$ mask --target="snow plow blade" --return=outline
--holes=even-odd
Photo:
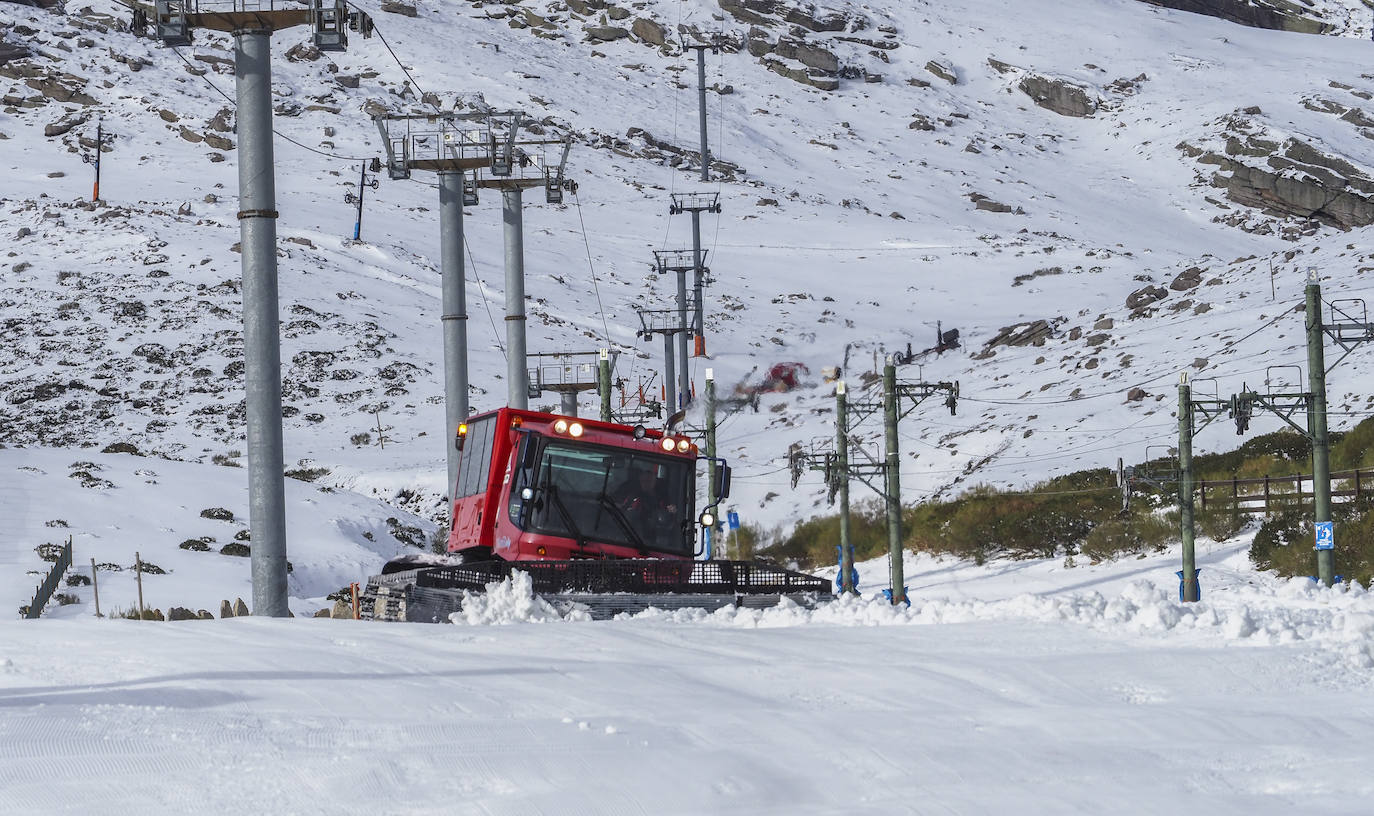
[[[461,611],[465,595],[484,592],[487,585],[508,578],[516,570],[530,575],[534,593],[563,613],[584,608],[595,619],[609,619],[620,613],[635,613],[651,608],[668,610],[698,608],[711,611],[728,606],[755,608],[774,607],[783,597],[810,608],[831,599],[830,582],[823,578],[751,562],[628,559],[616,560],[546,561],[481,561],[451,566],[423,568],[370,577],[360,602],[360,617],[372,620],[422,622],[448,622],[450,614]]]

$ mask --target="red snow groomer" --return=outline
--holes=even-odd
[[[453,499],[446,558],[404,557],[386,564],[381,575],[370,578],[362,599],[363,618],[441,623],[461,608],[463,598],[519,570],[529,574],[536,594],[564,612],[579,606],[599,618],[652,608],[772,607],[783,597],[808,606],[830,597],[828,580],[754,562],[696,560],[700,529],[715,525],[715,506],[696,514],[697,447],[687,437],[634,426],[507,408],[473,417],[460,427],[456,443],[461,451]],[[727,497],[731,470],[718,459],[715,496]]]

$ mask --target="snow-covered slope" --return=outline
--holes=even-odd
[[[737,465],[735,504],[747,521],[787,525],[823,503],[818,483],[790,491],[782,457],[790,444],[832,435],[831,387],[818,374],[833,365],[858,382],[884,353],[933,345],[936,324],[960,329],[964,347],[903,368],[903,378],[961,382],[958,416],[928,404],[903,421],[903,485],[907,502],[978,481],[1019,486],[1056,472],[1145,458],[1145,444],[1171,441],[1177,373],[1216,378],[1220,395],[1262,383],[1268,365],[1306,365],[1299,302],[1308,266],[1322,274],[1328,297],[1363,297],[1369,254],[1362,232],[1272,217],[1227,201],[1207,160],[1240,134],[1281,144],[1290,138],[1370,169],[1374,154],[1360,107],[1374,91],[1367,70],[1369,11],[1357,1],[1322,5],[1346,36],[1318,37],[1254,29],[1127,0],[830,3],[820,9],[848,20],[845,32],[806,32],[854,71],[827,92],[776,74],[745,51],[709,55],[709,104],[717,177],[704,188],[695,174],[696,99],[692,58],[641,39],[591,40],[582,28],[643,19],[746,36],[749,28],[711,1],[588,8],[553,3],[419,2],[413,17],[368,7],[385,39],[353,37],[348,51],[310,59],[305,28],[277,33],[273,42],[287,458],[291,466],[328,469],[316,484],[346,489],[359,484],[437,518],[443,478],[437,189],[424,174],[368,192],[362,243],[350,242],[354,210],[342,201],[363,159],[383,152],[367,111],[477,104],[521,109],[576,138],[569,166],[580,190],[561,207],[525,197],[530,351],[588,351],[608,342],[625,352],[618,375],[634,385],[659,367],[660,345],[636,339],[636,308],[669,306],[675,282],[646,273],[654,250],[690,247],[689,218],[667,215],[669,192],[718,191],[724,212],[703,219],[714,284],[707,292],[708,359],[693,362],[698,387],[708,364],[724,384],[755,383],[777,361],[802,361],[813,374],[807,386],[729,415],[722,426],[723,452]],[[175,51],[119,30],[124,7],[99,0],[59,13],[0,3],[6,45],[28,48],[43,77],[5,74],[10,99],[0,111],[0,232],[9,242],[0,284],[0,326],[9,354],[1,364],[0,434],[7,445],[78,447],[121,443],[208,469],[243,448],[234,134],[230,38],[199,30],[195,45]],[[473,407],[492,408],[505,399],[501,221],[492,195],[466,215]],[[1350,425],[1367,411],[1368,354],[1359,351],[1331,375],[1332,427]],[[1079,87],[1096,108],[1090,117],[1066,116],[1036,105],[1021,86],[1028,77]],[[102,205],[88,205],[91,170],[81,163],[99,120],[114,138],[102,161]],[[1044,320],[1051,330],[1041,345],[984,347],[1007,327]],[[1148,285],[1168,295],[1141,311],[1126,299]],[[1199,449],[1232,445],[1224,430],[1200,435]],[[30,525],[14,532],[33,547],[50,531]],[[239,471],[213,470],[204,483],[229,486]],[[64,517],[60,490],[40,519]],[[190,525],[167,525],[176,541],[194,535]],[[1195,287],[1169,288],[1190,267]],[[857,432],[878,447],[877,425]],[[1256,432],[1278,426],[1257,416]]]

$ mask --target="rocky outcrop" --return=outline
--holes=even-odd
[[[836,37],[812,39],[808,35],[859,31],[870,25],[865,17],[823,9],[810,4],[791,4],[777,0],[720,0],[721,8],[750,26],[743,46],[768,70],[801,83],[824,90],[837,90],[840,78],[863,78],[868,81],[878,81],[882,78],[859,67],[845,65],[832,48],[841,41],[873,48],[870,52],[886,63],[886,51],[898,46],[895,42],[848,37]],[[786,33],[773,36],[772,30],[787,28]],[[883,31],[886,37],[893,32]]]
[[[1301,6],[1289,0],[1141,0],[1151,5],[1216,17],[1243,25],[1260,28],[1314,34],[1326,33],[1332,30],[1333,26],[1304,15]]]
[[[842,32],[850,28],[850,18],[841,12],[816,8],[814,4],[794,4],[777,0],[719,0],[720,8],[743,23],[754,25],[767,25],[775,22],[774,18],[780,18],[783,22],[817,32]]]
[[[1226,121],[1225,145],[1221,152],[1203,150],[1183,142],[1178,148],[1201,164],[1217,167],[1210,179],[1211,185],[1223,190],[1230,201],[1243,206],[1257,208],[1280,217],[1308,220],[1343,229],[1352,229],[1374,224],[1374,175],[1344,158],[1322,150],[1298,138],[1276,139],[1247,117],[1233,116]]]
[[[640,40],[651,45],[662,47],[667,43],[667,32],[663,26],[649,18],[637,18],[632,25],[631,33]]]
[[[1064,116],[1077,117],[1089,117],[1096,113],[1098,106],[1096,95],[1084,87],[1064,80],[1031,73],[1022,78],[1017,87],[1034,101],[1036,105]]]

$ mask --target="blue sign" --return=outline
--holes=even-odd
[[[733,511],[727,511],[727,522],[729,530],[736,530],[740,528],[740,522],[738,514]]]
[[[1316,522],[1315,526],[1316,536],[1316,542],[1315,549],[1320,550],[1334,550],[1334,523],[1329,521],[1325,522]]]

